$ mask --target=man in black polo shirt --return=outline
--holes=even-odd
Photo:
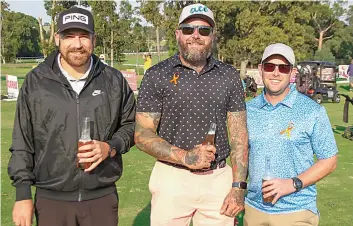
[[[178,27],[175,33],[179,48],[179,53],[147,70],[140,88],[136,118],[135,142],[138,148],[157,159],[150,178],[149,187],[152,194],[151,209],[151,226],[161,225],[176,226],[188,225],[193,217],[193,225],[234,226],[234,218],[244,207],[244,191],[247,187],[245,183],[248,165],[248,138],[246,124],[246,114],[241,81],[239,75],[233,67],[218,61],[211,57],[214,35],[215,24],[212,11],[202,4],[194,4],[184,8],[180,17]],[[215,145],[202,145],[211,123],[216,123],[217,127],[215,139]],[[229,155],[233,168],[229,167],[226,163],[226,159]],[[229,130],[230,140],[229,145],[227,125]]]

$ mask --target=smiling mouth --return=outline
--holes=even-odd
[[[282,81],[280,80],[274,79],[270,79],[270,82],[276,84],[280,83]]]

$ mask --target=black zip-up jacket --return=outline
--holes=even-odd
[[[12,154],[9,162],[8,173],[16,189],[16,201],[31,199],[31,186],[35,185],[37,196],[55,200],[74,201],[88,200],[98,198],[116,192],[115,182],[122,176],[122,154],[127,152],[134,144],[133,138],[135,122],[135,100],[134,95],[123,75],[117,70],[102,63],[97,56],[93,55],[93,65],[86,83],[78,96],[58,67],[57,58],[58,51],[48,57],[44,62],[27,74],[26,78],[21,88],[17,103],[11,150]],[[90,173],[86,173],[76,167],[80,126],[84,116],[89,116],[91,120],[91,139],[107,142],[118,151],[114,157],[109,157],[101,163]]]

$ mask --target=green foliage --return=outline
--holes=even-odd
[[[12,12],[8,10],[8,3],[4,2],[1,2],[2,13],[1,16],[1,39],[3,40],[1,43],[1,54],[3,58],[3,62],[10,62],[14,61],[15,57],[26,56],[40,56],[39,38],[38,25],[36,20],[34,17],[26,15],[22,13],[18,13]]]
[[[324,48],[320,50],[318,50],[316,51],[314,56],[314,60],[325,61],[335,62],[335,58],[333,54],[332,53],[329,48]]]

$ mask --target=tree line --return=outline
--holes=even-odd
[[[95,51],[98,55],[103,53],[112,61],[122,61],[124,57],[123,52],[140,52],[155,51],[160,52],[162,48],[167,49],[171,55],[177,52],[177,44],[175,40],[175,31],[182,8],[190,4],[199,2],[208,6],[214,12],[216,23],[215,57],[228,63],[245,66],[255,66],[260,60],[262,52],[267,45],[277,42],[281,42],[290,45],[294,50],[299,61],[308,59],[334,61],[339,64],[347,64],[353,56],[353,6],[348,4],[346,0],[330,1],[194,1],[178,1],[173,0],[157,1],[137,0],[138,7],[133,7],[128,0],[118,2],[114,1],[80,1],[81,6],[90,8],[95,19],[97,39],[97,45]],[[54,36],[56,29],[56,19],[59,12],[78,4],[74,1],[46,0],[43,4],[51,21],[49,25],[43,24],[42,19],[15,12],[9,11],[9,3],[1,0],[1,59],[2,63],[11,62],[17,57],[26,56],[46,56],[55,49]],[[148,26],[143,26],[143,19],[148,22]]]

